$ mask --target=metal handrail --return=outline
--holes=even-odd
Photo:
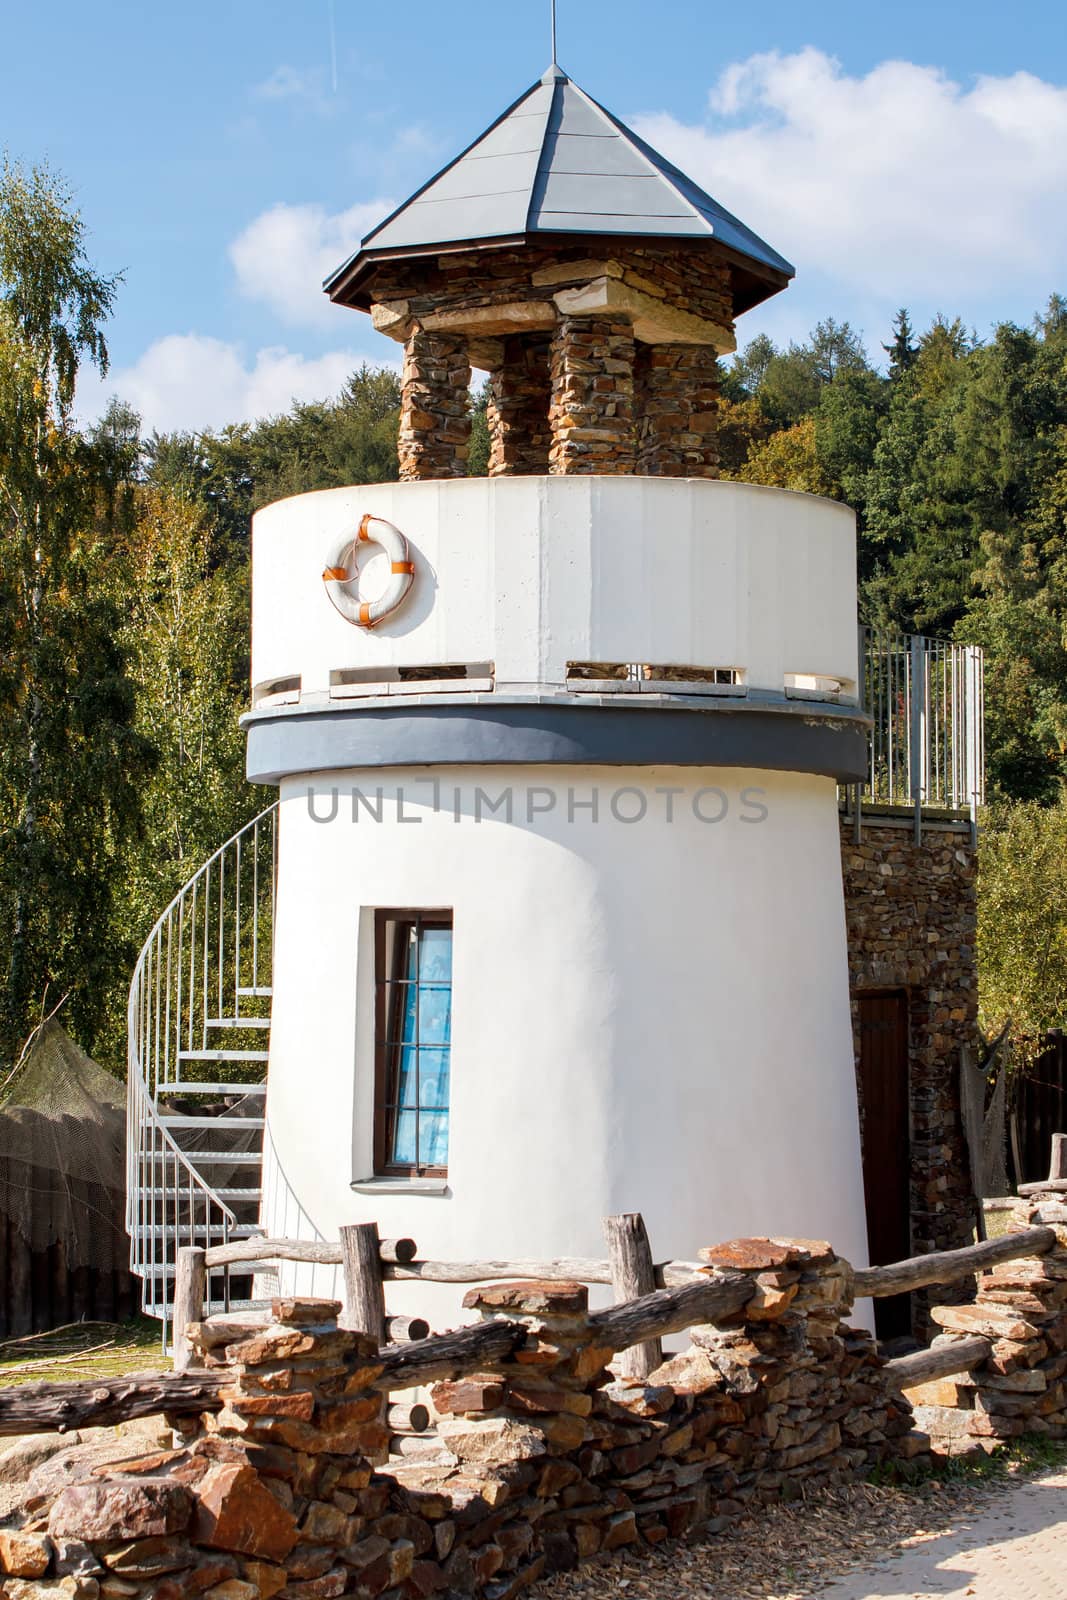
[[[259,976],[271,977],[270,948],[261,954],[261,898],[269,891],[272,913],[275,895],[276,801],[218,848],[177,892],[156,921],[142,947],[131,982],[128,1005],[127,1174],[126,1222],[131,1241],[131,1270],[153,1288],[147,1308],[161,1319],[166,1344],[171,1298],[170,1277],[181,1245],[228,1240],[238,1221],[236,1212],[215,1189],[166,1127],[157,1108],[157,1095],[168,1088],[195,1091],[195,1080],[182,1081],[182,1056],[207,1051],[213,1001],[221,1018],[229,1002],[227,968],[233,967],[233,1013],[228,1026],[264,1026],[264,1018],[241,1018],[241,995],[270,993]],[[251,984],[242,989],[242,881],[251,867]],[[270,829],[270,868],[261,873],[260,833]],[[229,1301],[229,1272],[224,1276],[224,1300]],[[269,919],[269,943],[273,943],[273,913]]]
[[[862,806],[886,806],[913,811],[917,838],[921,834],[922,812],[928,810],[966,814],[974,828],[979,809],[985,802],[984,697],[984,652],[978,647],[917,635],[886,634],[861,626],[859,644],[862,678],[862,702],[871,720],[866,781],[853,787],[851,803],[858,819]]]

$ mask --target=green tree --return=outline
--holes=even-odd
[[[914,365],[919,353],[919,347],[914,341],[914,333],[907,308],[901,308],[894,318],[892,327],[893,335],[892,342],[881,347],[889,357],[889,376],[892,381],[907,375]]]
[[[112,889],[126,843],[138,825],[138,781],[151,753],[133,731],[133,695],[116,638],[119,625],[108,562],[112,521],[107,487],[93,451],[73,426],[70,416],[79,364],[86,359],[106,371],[107,354],[102,325],[112,305],[116,281],[97,274],[85,256],[83,225],[62,182],[47,169],[4,165],[0,178],[0,614],[3,628],[0,696],[0,921],[9,958],[0,1015],[0,1054],[11,1054],[34,1021],[44,993],[71,993],[68,1015],[86,1046],[92,1047],[101,998],[123,955],[102,933],[108,926]]]
[[[125,603],[120,637],[136,697],[135,729],[157,752],[154,768],[141,784],[141,834],[127,851],[111,912],[115,942],[132,955],[139,948],[158,914],[204,860],[272,798],[244,781],[244,740],[238,721],[248,702],[248,631],[246,585],[212,562],[210,515],[203,505],[177,491],[143,484],[135,489],[131,517],[112,559],[112,578]],[[108,992],[100,1046],[106,1059],[121,1059],[125,1029],[125,994],[129,973],[124,968]]]
[[[978,956],[980,1021],[987,1038],[1006,1037],[1016,1064],[1036,1056],[1048,1031],[1067,1021],[1067,803],[1062,798],[1053,806],[1024,803],[993,808],[980,835],[977,952]]]

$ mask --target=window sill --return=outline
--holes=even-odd
[[[450,1193],[448,1178],[409,1178],[401,1176],[379,1176],[355,1180],[349,1185],[352,1191],[360,1194],[435,1195],[444,1195]]]

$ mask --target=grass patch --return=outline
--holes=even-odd
[[[979,1450],[964,1455],[927,1457],[911,1462],[887,1462],[873,1469],[866,1480],[881,1487],[920,1488],[933,1481],[978,1483],[1043,1472],[1067,1465],[1067,1441],[1056,1441],[1042,1435],[1025,1435],[999,1445],[989,1453]]]
[[[161,1350],[159,1323],[145,1318],[137,1318],[123,1323],[89,1322],[74,1324],[39,1334],[0,1341],[0,1389],[41,1381],[55,1382],[116,1377],[133,1372],[170,1367]]]

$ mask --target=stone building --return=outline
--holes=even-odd
[[[232,840],[160,920],[141,959],[131,1000],[131,1232],[150,1307],[166,1316],[170,1249],[223,1232],[336,1239],[341,1224],[370,1220],[438,1260],[596,1255],[602,1216],[640,1209],[658,1249],[683,1257],[714,1233],[830,1237],[858,1264],[872,1239],[955,1244],[965,1205],[952,1061],[974,1023],[970,836],[931,831],[912,844],[894,817],[840,820],[839,789],[861,794],[876,770],[856,620],[855,523],[846,507],[805,495],[717,480],[717,357],[735,348],[735,318],[788,285],[790,264],[553,67],[478,140],[375,231],[325,285],[334,303],[365,312],[404,348],[399,481],[296,496],[255,516],[249,778],[279,787],[279,803],[254,828],[277,830],[262,871],[258,830]],[[264,1138],[252,1183],[220,1188],[203,1118],[161,1112],[167,1096],[198,1093],[221,1060],[248,1064],[243,1090],[266,1113],[239,1120]],[[472,368],[489,373],[490,478],[468,479]],[[936,805],[940,768],[920,759],[907,803]],[[282,1262],[285,1287],[322,1292],[322,1281]],[[913,666],[911,730],[928,716]],[[951,773],[975,800],[974,762]],[[176,1220],[161,1245],[153,1225],[160,1207]],[[866,1174],[861,1164],[860,1100],[868,1129]],[[886,727],[900,711],[894,677]],[[459,1308],[442,1290],[442,1323]]]

